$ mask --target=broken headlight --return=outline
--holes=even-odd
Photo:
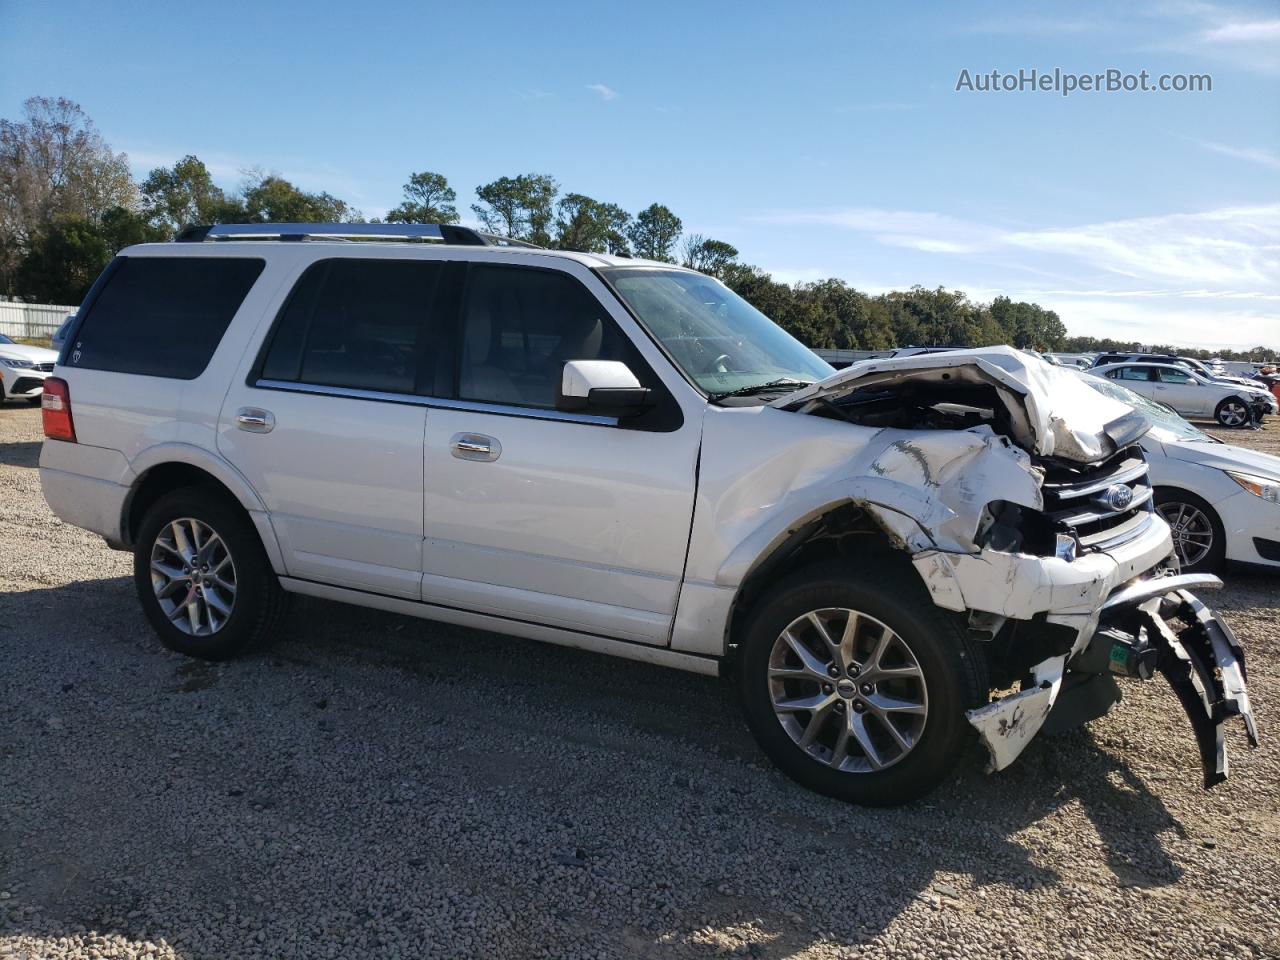
[[[1039,511],[1006,501],[992,501],[986,507],[974,541],[979,547],[1003,552],[1022,553],[1070,560],[1074,558],[1077,544],[1073,535]]]

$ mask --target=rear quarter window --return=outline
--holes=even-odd
[[[120,257],[81,324],[66,358],[71,367],[189,380],[203,373],[232,319],[265,266],[260,258],[192,257]]]

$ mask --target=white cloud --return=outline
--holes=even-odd
[[[1204,141],[1200,141],[1200,146],[1214,152],[1280,170],[1280,156],[1274,152],[1259,148],[1243,148]]]
[[[596,93],[604,101],[611,101],[616,99],[620,96],[618,92],[603,83],[592,83],[586,85],[586,88]]]
[[[1235,44],[1269,43],[1280,41],[1280,19],[1259,21],[1227,23],[1210,29],[1204,32],[1203,39],[1210,43]]]
[[[1280,203],[1027,230],[1004,228],[934,212],[857,209],[779,212],[755,218],[758,222],[815,227],[827,226],[863,234],[874,244],[917,251],[924,257],[913,262],[910,272],[985,300],[1000,292],[1058,310],[1072,332],[1103,336],[1120,332],[1135,339],[1222,347],[1280,343]],[[784,279],[815,279],[810,271],[783,271]],[[1027,277],[1038,277],[1038,288],[1027,283]]]

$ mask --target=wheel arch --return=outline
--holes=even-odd
[[[878,564],[887,564],[917,577],[901,530],[891,530],[885,523],[884,508],[848,497],[822,505],[790,523],[782,533],[771,538],[747,566],[737,585],[725,625],[726,664],[733,667],[746,617],[771,584],[806,566],[825,560],[834,562],[872,559]],[[736,557],[740,563],[743,544],[726,562],[725,569],[729,569]]]
[[[245,514],[256,530],[273,569],[279,574],[287,574],[281,549],[263,502],[245,478],[230,465],[198,448],[181,444],[167,444],[148,449],[132,463],[135,478],[123,503],[120,529],[124,538],[123,546],[131,548],[135,543],[139,526],[148,509],[161,497],[174,490],[193,487],[205,487],[216,491]]]

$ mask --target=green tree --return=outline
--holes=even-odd
[[[672,254],[682,229],[682,220],[665,206],[655,203],[638,214],[628,229],[628,235],[637,257],[668,262],[675,262]]]
[[[92,223],[113,207],[135,208],[138,191],[129,173],[127,157],[110,149],[79,105],[65,98],[33,97],[24,102],[22,120],[0,119],[0,288],[13,295],[16,267],[39,238],[48,234],[56,220],[78,219]]]
[[[551,176],[538,174],[525,174],[515,177],[503,177],[477,188],[476,193],[481,203],[472,205],[472,209],[487,230],[515,239],[546,246],[551,244],[550,228],[553,218],[553,203],[559,188],[557,183]]]
[[[444,175],[428,171],[412,173],[409,180],[403,187],[405,200],[387,214],[387,222],[439,224],[455,224],[460,220],[455,206],[456,192],[449,185]]]
[[[59,217],[43,232],[37,236],[17,267],[17,282],[24,295],[37,301],[71,305],[78,304],[106,263],[120,250],[131,245],[168,239],[168,230],[149,223],[146,218],[131,210],[118,207],[106,211],[97,221],[70,215]]]
[[[558,249],[585,252],[598,252],[626,256],[630,254],[626,233],[630,220],[629,214],[617,205],[600,202],[581,194],[571,193],[561,198],[557,204],[556,235],[554,244]]]
[[[345,202],[326,192],[310,193],[303,191],[279,175],[253,171],[241,194],[244,221],[252,223],[281,222],[363,222],[360,213]]]
[[[170,167],[153,168],[141,187],[144,209],[152,222],[165,228],[171,234],[187,225],[231,222],[244,212],[214,182],[205,164],[193,155],[187,155]]]
[[[716,277],[722,277],[726,270],[738,257],[739,251],[729,243],[705,237],[699,234],[691,234],[684,241],[682,262],[685,266]]]

